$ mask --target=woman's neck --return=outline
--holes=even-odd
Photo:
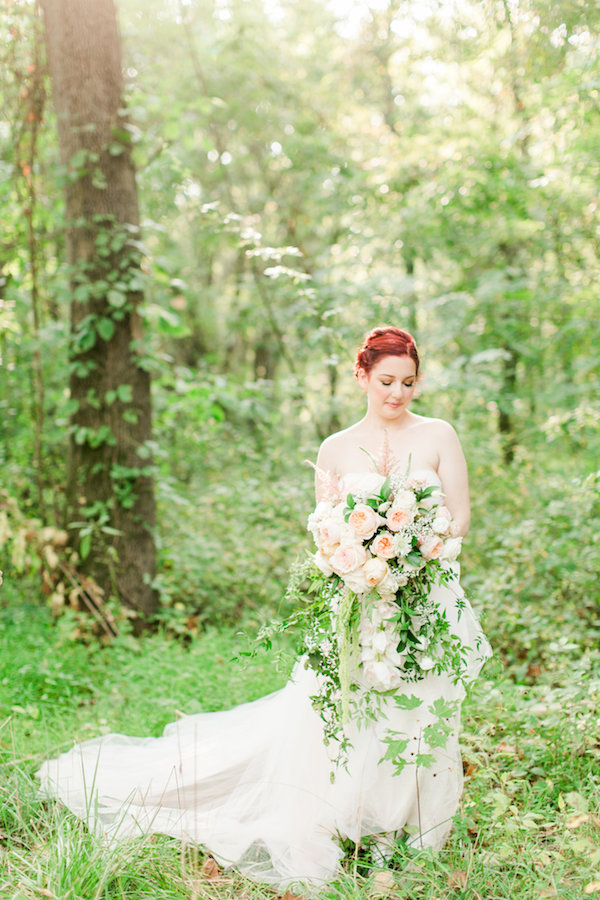
[[[363,419],[358,423],[361,428],[369,429],[370,431],[379,433],[383,436],[402,431],[414,423],[417,417],[409,410],[404,410],[399,417],[391,420],[381,417],[375,412],[368,409]]]

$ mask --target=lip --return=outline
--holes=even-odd
[[[402,405],[399,403],[387,402],[386,405],[387,405],[391,408],[396,409],[400,407]]]

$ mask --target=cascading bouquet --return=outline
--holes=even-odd
[[[462,669],[464,650],[459,638],[451,632],[448,620],[430,591],[433,584],[446,584],[456,577],[450,564],[459,556],[462,538],[452,535],[452,519],[439,485],[398,471],[387,477],[373,473],[340,482],[345,494],[319,503],[307,523],[318,549],[293,570],[287,597],[300,602],[300,611],[291,619],[304,627],[302,646],[308,664],[319,676],[319,693],[311,698],[324,720],[325,737],[343,741],[343,724],[358,710],[367,716],[374,715],[373,701],[407,681],[416,681],[431,673],[448,672],[459,678]]]

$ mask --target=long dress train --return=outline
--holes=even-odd
[[[337,836],[357,840],[367,835],[394,832],[408,827],[419,846],[441,848],[448,834],[462,792],[462,765],[458,742],[460,707],[465,688],[447,675],[432,674],[399,690],[423,701],[416,709],[401,709],[387,700],[378,718],[367,726],[348,726],[351,749],[346,767],[337,767],[333,781],[331,751],[324,745],[322,721],[309,699],[317,692],[317,676],[300,658],[286,687],[258,700],[225,711],[190,715],[168,725],[160,738],[134,737],[113,734],[81,743],[59,757],[45,762],[38,772],[43,796],[56,797],[91,827],[115,839],[150,833],[162,833],[204,846],[223,866],[232,866],[254,880],[282,889],[303,883],[318,886],[335,878],[342,852]],[[431,589],[468,652],[467,680],[474,678],[491,651],[477,620],[457,581]],[[436,717],[430,706],[440,698],[455,703],[455,712],[449,717],[450,735],[444,747],[426,748],[434,758],[433,765],[417,766],[412,761],[421,751],[425,729]],[[383,756],[387,747],[382,741],[390,730],[405,734],[410,740],[405,755],[408,763],[399,774]]]

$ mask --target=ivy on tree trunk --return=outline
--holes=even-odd
[[[149,443],[151,436],[150,382],[141,351],[142,326],[138,310],[142,298],[143,280],[140,265],[138,201],[129,130],[124,108],[120,39],[113,0],[40,0],[44,15],[48,61],[64,172],[67,225],[67,243],[72,285],[70,375],[72,410],[67,489],[69,520],[82,560],[83,571],[94,578],[106,597],[115,596],[138,613],[138,625],[157,608],[157,597],[152,585],[155,568],[154,538],[155,507]]]

